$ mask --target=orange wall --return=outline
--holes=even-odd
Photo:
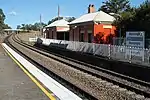
[[[73,27],[75,26],[70,26],[70,41],[79,41],[79,35],[82,30],[84,33],[84,42],[88,42],[88,30],[91,31],[92,31],[94,38],[96,35],[97,34],[101,34],[99,33],[103,34],[102,33],[104,34],[103,40],[104,38],[105,42],[108,35],[109,37],[110,33],[114,35],[115,37],[115,30],[116,28],[114,26],[105,24],[97,24],[99,25],[95,24],[88,23],[79,25],[78,24],[76,25],[77,27],[73,29]],[[73,35],[73,31],[74,29],[74,36]],[[74,38],[73,40],[73,36]]]
[[[95,24],[94,27],[94,36],[100,32],[104,32],[104,30],[103,26],[108,24],[98,24],[100,25]],[[109,25],[107,26],[112,26],[111,33],[111,34],[115,34],[115,30],[116,30],[115,26]],[[110,33],[105,33],[107,35]]]
[[[100,33],[98,32],[104,32],[103,25],[101,24],[97,25],[96,23],[94,26],[94,36],[97,36],[95,35]]]
[[[102,38],[106,41],[107,36],[111,35],[110,34],[110,33],[115,36],[115,30],[116,30],[115,26],[104,24],[97,24],[99,25],[95,24],[94,27],[94,36],[96,36],[96,34],[100,34],[103,33],[104,34],[104,38]],[[109,26],[107,27],[102,27],[104,26]],[[111,27],[113,28],[108,28]]]

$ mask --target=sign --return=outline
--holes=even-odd
[[[103,28],[107,28],[112,29],[112,25],[103,25]]]
[[[69,31],[69,27],[57,27],[57,32],[68,32]]]
[[[37,42],[37,38],[29,38],[29,42]]]
[[[126,48],[126,55],[137,56],[142,57],[143,60],[144,58],[144,53],[145,39],[145,32],[141,31],[136,31],[138,32],[126,32],[126,46],[130,47],[128,48]]]
[[[139,32],[126,32],[126,46],[135,47],[144,48],[145,44],[145,33],[141,31]]]

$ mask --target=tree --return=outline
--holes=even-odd
[[[37,22],[32,25],[33,24],[27,24],[17,25],[17,29],[30,30],[39,31],[40,29],[41,28],[46,26],[48,24],[43,23],[39,23]]]
[[[55,21],[63,19],[63,17],[57,17],[55,18],[51,19],[53,20],[48,21],[48,25],[54,22]]]
[[[5,29],[11,28],[11,27],[4,23],[5,18],[6,16],[4,14],[2,9],[0,9],[0,33],[1,33],[5,32],[2,30]]]
[[[21,25],[17,25],[17,29],[21,29]]]
[[[123,12],[124,11],[128,10],[130,7],[130,5],[129,0],[108,0],[102,3],[104,4],[99,8],[99,12],[101,10],[107,13],[114,13],[119,14]]]
[[[135,16],[136,12],[136,8],[133,7],[133,8],[128,9],[128,10],[121,13],[120,12],[120,17],[116,16],[113,16],[117,19],[113,22],[113,25],[115,25],[117,29],[116,32],[116,36],[120,36],[118,37],[122,36],[121,37],[123,36],[123,38],[126,34],[125,30],[126,26],[128,26],[130,22],[132,22]]]
[[[66,21],[71,22],[77,18],[73,17],[68,17],[67,16]]]
[[[95,37],[94,35],[94,43],[99,43],[103,44],[105,42],[104,37],[104,33],[100,33],[100,31],[98,35],[97,33]]]
[[[0,23],[3,23],[5,19],[5,16],[2,9],[0,9]]]
[[[122,20],[118,22],[118,25],[116,26],[121,26],[123,29],[123,33],[125,33],[125,31],[145,31],[146,33],[150,33],[150,28],[149,30],[150,22],[150,1],[146,0],[148,1],[146,1],[139,6],[138,8],[133,8],[133,10],[126,12],[122,13]],[[150,37],[150,34],[146,34],[146,37]]]
[[[11,29],[11,28],[8,24],[4,24],[3,27],[3,29]]]
[[[120,14],[121,15],[121,19],[115,21],[114,24],[116,25],[117,29],[118,32],[120,28],[121,29],[121,33],[123,33],[122,36],[125,37],[126,31],[145,31],[145,36],[146,38],[150,38],[150,27],[149,29],[150,23],[150,1],[148,0],[147,0],[140,5],[140,6],[135,8],[135,7],[129,9],[125,11]],[[149,46],[150,44],[147,43],[147,42],[145,43],[147,48],[148,44]]]

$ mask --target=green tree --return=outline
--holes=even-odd
[[[114,16],[116,19],[113,24],[115,25],[117,29],[116,33],[116,37],[117,36],[121,37],[119,36],[123,37],[122,36],[124,37],[126,35],[126,31],[125,33],[127,26],[129,26],[129,24],[133,21],[136,14],[136,8],[131,8],[129,9],[127,10],[129,11],[125,11],[118,15],[121,15],[119,16]]]
[[[17,29],[21,29],[21,25],[17,25]]]
[[[126,34],[124,33],[127,31],[145,31],[146,33],[150,33],[150,27],[149,29],[150,23],[150,1],[146,0],[145,2],[141,4],[138,8],[134,8],[130,11],[123,12],[122,14],[122,18],[119,22],[118,20],[118,24],[115,26],[120,27],[122,28],[122,33]],[[146,34],[146,37],[149,38],[150,38],[150,34]]]
[[[63,19],[63,17],[57,17],[55,18],[51,19],[53,20],[48,21],[48,25],[54,22],[55,21]]]
[[[99,12],[101,10],[107,13],[114,13],[118,14],[123,12],[124,11],[128,10],[130,7],[130,5],[129,0],[108,0],[102,3],[104,4],[99,8]]]
[[[3,23],[5,19],[5,16],[2,9],[0,9],[0,23]]]
[[[43,23],[39,23],[37,22],[32,25],[33,24],[27,24],[17,25],[17,29],[31,30],[38,31],[40,30],[40,28],[44,27],[48,24]]]
[[[8,24],[4,24],[3,27],[3,29],[11,29],[11,28]]]
[[[11,28],[11,27],[4,23],[5,18],[6,16],[4,14],[2,9],[0,9],[0,34],[4,32],[3,29],[6,29]]]
[[[68,17],[67,16],[66,21],[71,22],[77,18],[73,17]]]

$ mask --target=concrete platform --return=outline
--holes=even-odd
[[[20,69],[15,63],[4,51],[0,43],[0,100],[49,100],[49,99],[35,83]]]
[[[51,100],[82,100],[79,96],[75,94],[71,91],[69,90],[65,87],[49,76],[39,69],[34,65],[20,55],[12,49],[7,45],[4,43],[2,44],[5,50],[9,55],[19,66],[37,85]],[[46,89],[41,86],[39,82],[40,82],[49,90],[51,91],[47,91]]]

